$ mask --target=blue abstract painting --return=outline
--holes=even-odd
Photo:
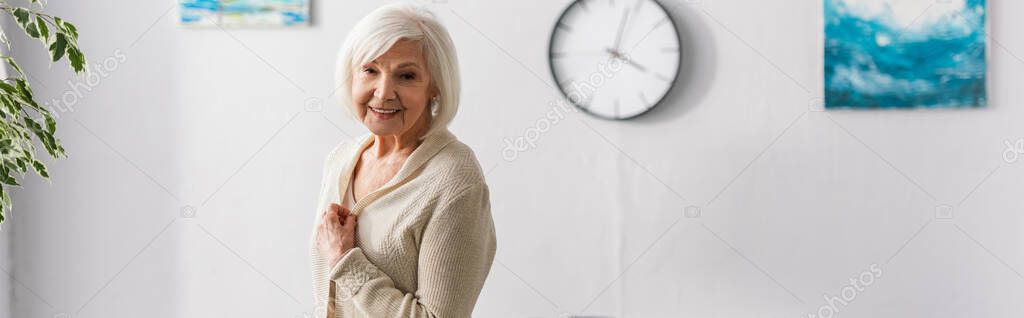
[[[180,23],[185,26],[216,27],[279,27],[302,26],[309,24],[309,0],[180,0]]]
[[[909,108],[916,107],[935,108],[980,107],[986,105],[986,0],[824,0],[825,21],[824,66],[825,108]]]

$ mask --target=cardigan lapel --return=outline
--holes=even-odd
[[[397,186],[404,183],[421,167],[447,145],[458,139],[447,129],[442,129],[427,137],[412,153],[406,160],[395,176],[379,189],[375,190],[361,200],[354,206],[352,212],[358,215],[357,207],[364,207],[377,198],[390,191]],[[360,141],[351,148],[348,154],[350,159],[339,179],[337,179],[339,200],[343,200],[350,182],[355,166],[363,152],[373,141],[374,135],[370,133],[363,136]]]

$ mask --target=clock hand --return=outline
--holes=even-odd
[[[634,61],[625,55],[611,48],[606,48],[606,52],[610,53],[614,58],[622,59],[625,63],[632,66],[636,68],[642,72],[647,72],[646,68],[638,64]]]
[[[627,64],[632,66],[636,68],[640,71],[646,73],[647,71],[647,69],[646,68],[641,66],[633,61],[627,58],[625,59],[624,59],[627,63]]]
[[[623,13],[623,17],[620,23],[618,31],[616,37],[614,45],[614,51],[618,51],[621,45],[621,40],[623,33],[628,18],[629,12],[627,8]]]
[[[612,58],[622,58],[622,55],[616,50],[612,48],[606,48],[605,51],[610,54],[611,54]]]
[[[552,52],[551,55],[552,58],[563,58],[569,56],[603,56],[608,53],[605,51],[568,51],[566,52]]]

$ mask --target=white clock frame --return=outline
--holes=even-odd
[[[577,108],[599,118],[618,120],[630,119],[644,114],[659,105],[676,85],[682,62],[682,41],[673,17],[658,0],[576,0],[563,10],[552,31],[549,43],[549,67],[556,84],[564,96]],[[609,46],[602,42],[612,42]],[[609,66],[614,73],[609,74]]]

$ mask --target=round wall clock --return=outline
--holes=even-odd
[[[643,114],[658,105],[674,85],[679,72],[681,52],[681,42],[674,20],[659,2],[654,0],[576,0],[562,12],[552,32],[549,45],[549,60],[551,72],[561,92],[578,108],[597,117],[608,119],[629,119]]]

